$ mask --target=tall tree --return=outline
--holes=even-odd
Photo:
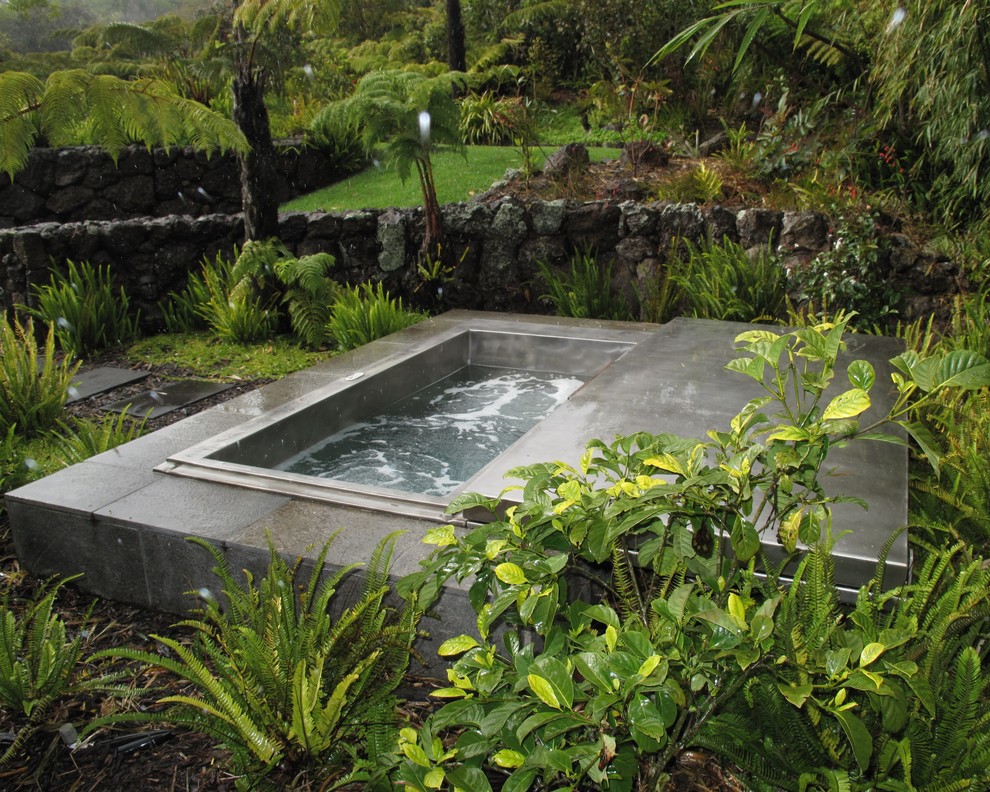
[[[462,17],[460,0],[446,0],[446,18],[447,58],[448,66],[451,71],[462,72],[467,71],[466,58],[465,31]]]
[[[271,134],[265,95],[269,83],[281,67],[278,59],[267,57],[280,34],[312,31],[325,34],[335,29],[339,18],[340,0],[234,0],[230,40],[232,55],[234,120],[249,143],[250,149],[240,154],[242,197],[246,237],[250,239],[262,239],[278,235],[278,206],[275,188],[275,166],[277,157]]]

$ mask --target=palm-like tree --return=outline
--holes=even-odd
[[[423,246],[424,253],[432,256],[438,253],[442,237],[440,208],[435,189],[431,153],[442,144],[463,151],[459,127],[459,107],[452,98],[452,88],[463,76],[452,71],[432,78],[416,72],[394,71],[371,72],[363,77],[350,97],[328,106],[324,112],[329,117],[313,121],[355,125],[360,129],[363,143],[368,153],[379,152],[385,161],[395,167],[404,181],[415,168],[419,180],[423,198],[426,223]]]

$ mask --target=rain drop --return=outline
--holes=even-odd
[[[69,330],[73,330],[73,325],[64,317],[58,317],[56,321],[57,325],[63,328]]]
[[[897,7],[894,11],[886,28],[886,32],[889,33],[893,31],[902,24],[907,15],[906,10],[902,7]]]
[[[420,136],[422,141],[425,145],[428,145],[430,141],[430,131],[431,119],[430,114],[426,111],[421,111],[418,116]]]
[[[197,593],[199,597],[205,600],[211,600],[214,598],[212,593],[207,587],[203,587],[198,589]]]
[[[24,464],[26,468],[32,471],[36,471],[40,470],[40,466],[38,462],[32,458],[28,458],[24,460]]]
[[[149,391],[149,398],[153,401],[160,404],[164,401],[161,396],[157,392],[152,390],[153,391]]]
[[[754,110],[761,104],[763,97],[762,92],[756,91],[752,98],[751,106]]]
[[[313,68],[310,64],[305,64],[302,68],[303,72],[308,78],[312,80],[315,76],[315,72]]]
[[[75,386],[71,385],[67,389],[67,393],[70,399],[78,399],[80,395],[79,390]]]

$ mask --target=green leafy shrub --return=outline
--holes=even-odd
[[[460,128],[462,139],[467,145],[510,145],[516,143],[518,139],[532,137],[532,132],[526,100],[522,97],[498,97],[489,90],[481,94],[468,94],[459,101],[460,113]]]
[[[0,317],[0,432],[7,433],[13,425],[25,437],[50,428],[63,413],[69,386],[80,364],[67,355],[59,361],[55,356],[55,331],[50,325],[44,347],[39,360],[39,351],[34,335],[33,323],[29,318],[23,327],[15,318],[13,326],[4,317]]]
[[[702,163],[696,168],[664,184],[659,193],[659,199],[682,203],[690,203],[707,204],[719,201],[723,198],[723,181],[717,172]]]
[[[277,327],[277,313],[274,309],[272,296],[266,298],[257,292],[254,279],[250,277],[239,277],[234,265],[218,255],[213,262],[204,262],[201,272],[203,285],[208,296],[206,301],[195,306],[197,313],[204,319],[211,330],[226,340],[244,343],[267,339],[273,336]]]
[[[66,580],[38,593],[35,601],[28,604],[19,617],[6,596],[0,606],[0,702],[17,725],[14,738],[0,757],[0,767],[6,766],[18,755],[32,735],[45,725],[54,705],[61,701],[86,692],[125,694],[126,690],[115,684],[116,677],[93,672],[80,663],[85,632],[81,625],[77,626],[75,635],[70,641],[66,624],[54,610],[57,593]]]
[[[878,424],[859,426],[876,376],[871,365],[858,359],[845,367],[850,388],[825,402],[823,392],[834,375],[846,320],[779,334],[763,329],[744,332],[735,339],[743,354],[726,367],[759,382],[767,395],[751,400],[724,430],[712,430],[705,441],[645,433],[590,443],[577,469],[561,462],[524,466],[509,473],[522,481],[522,503],[502,512],[497,498],[468,494],[455,498],[448,511],[487,507],[495,520],[463,534],[448,526],[430,531],[424,541],[437,547],[420,572],[402,582],[428,607],[449,577],[465,582],[479,632],[446,640],[439,653],[453,659],[447,687],[434,692],[447,702],[419,728],[402,731],[399,780],[411,789],[492,789],[487,773],[504,774],[504,789],[526,790],[538,785],[621,790],[664,788],[678,753],[693,746],[728,745],[740,734],[740,750],[732,753],[753,776],[797,790],[815,786],[852,789],[851,780],[896,777],[899,753],[890,746],[913,716],[921,729],[934,724],[926,680],[941,674],[972,679],[972,656],[960,651],[985,624],[990,576],[980,561],[963,565],[968,583],[947,575],[943,585],[881,593],[882,568],[848,620],[840,620],[832,571],[831,504],[845,499],[826,495],[817,479],[831,446],[863,436],[875,439]],[[911,406],[935,402],[946,387],[979,388],[990,382],[990,362],[970,352],[926,356],[908,352],[893,360],[899,396],[886,419],[918,437]],[[781,568],[762,562],[765,580],[756,573],[761,554],[760,531],[777,537],[790,561],[800,557],[799,543],[808,549],[787,587],[778,582]],[[794,728],[761,733],[752,724],[786,711]],[[945,555],[917,580],[927,586],[953,561]],[[970,716],[982,692],[969,689],[954,697]],[[492,636],[499,625],[507,626],[501,651]],[[769,758],[786,755],[781,773]],[[537,634],[537,640],[522,641],[523,629]],[[899,596],[912,601],[890,611]],[[768,732],[780,743],[763,745]]]
[[[329,161],[336,171],[343,175],[359,171],[368,164],[368,158],[361,141],[360,131],[356,126],[340,119],[329,117],[325,114],[315,117],[309,128],[309,136],[313,143]]]
[[[792,272],[790,290],[796,292],[800,301],[856,313],[855,326],[868,330],[885,327],[896,315],[901,296],[880,270],[880,244],[874,217],[867,212],[843,211],[837,218],[832,234],[832,248],[819,254],[805,267],[797,268]]]
[[[349,350],[390,334],[421,321],[425,315],[403,308],[401,298],[391,298],[380,282],[376,286],[366,283],[359,286],[342,290],[333,305],[332,312],[327,328],[330,335],[341,350]]]
[[[768,247],[763,249],[752,259],[741,245],[725,238],[719,243],[706,241],[697,246],[688,241],[684,242],[688,255],[686,261],[673,264],[673,279],[680,288],[687,311],[697,317],[730,321],[774,321],[782,315],[786,304],[787,292],[787,274],[778,257],[773,254]]]
[[[29,482],[34,476],[28,464],[23,441],[16,433],[16,426],[11,425],[0,441],[0,496],[9,491]],[[3,501],[0,501],[0,512],[3,507]]]
[[[147,418],[140,421],[134,419],[125,411],[116,416],[111,414],[104,416],[101,421],[74,418],[71,422],[58,421],[58,431],[48,432],[49,436],[63,458],[66,465],[74,464],[140,437],[143,433]]]
[[[222,552],[203,540],[193,539],[213,556],[225,603],[207,592],[200,617],[181,622],[196,633],[191,645],[166,637],[155,637],[166,648],[161,655],[126,648],[109,650],[96,656],[121,657],[165,668],[189,683],[190,691],[161,699],[169,707],[160,713],[125,714],[110,720],[168,721],[208,734],[231,752],[231,767],[241,788],[253,788],[278,769],[287,784],[307,778],[329,780],[332,775],[371,763],[394,742],[395,691],[407,667],[419,611],[410,604],[397,611],[387,605],[388,571],[395,534],[380,542],[364,572],[363,588],[356,602],[331,618],[338,586],[353,565],[323,578],[325,560],[332,538],[322,549],[307,580],[300,581],[299,562],[291,568],[271,547],[268,571],[257,585],[247,572],[244,585],[235,580]]]
[[[340,290],[337,284],[327,275],[335,262],[334,257],[326,252],[296,258],[288,255],[274,263],[274,272],[283,285],[283,302],[287,307],[292,330],[304,343],[312,347],[322,347],[328,340],[327,325],[330,319],[332,306]]]
[[[208,328],[208,321],[203,317],[211,296],[202,273],[189,272],[185,287],[179,292],[170,292],[166,301],[159,303],[166,331],[171,334],[189,333]],[[219,255],[215,266],[220,266],[221,260]],[[209,265],[204,261],[203,268]]]
[[[578,250],[571,258],[569,272],[559,273],[548,262],[538,262],[537,266],[547,289],[544,297],[550,300],[559,316],[623,320],[631,318],[631,311],[623,297],[612,290],[612,264],[602,266],[591,249]]]
[[[109,267],[94,267],[88,262],[75,263],[69,259],[67,263],[67,275],[53,272],[48,285],[32,286],[38,307],[27,309],[32,316],[52,325],[55,329],[56,340],[61,350],[79,357],[107,348],[122,345],[139,335],[139,316],[131,315],[128,297],[121,286],[115,293]]]

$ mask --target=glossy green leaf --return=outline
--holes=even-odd
[[[813,692],[813,685],[810,683],[803,684],[791,683],[778,683],[777,687],[785,698],[796,707],[801,708]]]
[[[437,650],[440,656],[449,656],[461,654],[480,645],[477,640],[468,635],[461,635],[445,640]]]
[[[505,562],[496,566],[494,572],[497,578],[504,583],[511,585],[521,585],[528,583],[524,570],[519,566],[513,563]]]
[[[422,747],[417,744],[406,742],[402,744],[401,748],[405,756],[416,764],[426,768],[431,766],[425,752]]]
[[[558,710],[562,709],[561,703],[556,694],[553,687],[547,679],[536,674],[528,674],[527,679],[529,686],[534,693],[542,702],[548,706]]]
[[[446,525],[441,527],[429,530],[425,534],[423,540],[423,544],[433,545],[439,547],[454,545],[456,544],[456,539],[454,526],[450,525]]]
[[[850,418],[859,415],[870,407],[871,401],[868,393],[860,388],[853,388],[833,398],[824,411],[823,419],[828,420]]]
[[[445,779],[445,773],[443,768],[435,767],[425,774],[423,778],[423,785],[429,789],[440,789],[442,786]]]
[[[860,667],[864,667],[873,663],[887,648],[881,643],[874,642],[866,645],[863,649],[861,654],[859,663]]]
[[[947,387],[961,388],[966,390],[978,388],[990,385],[990,361],[985,357],[977,352],[966,350],[955,350],[942,357],[936,370],[936,380],[932,389]]]
[[[848,710],[842,710],[833,713],[839,722],[852,748],[857,764],[862,772],[867,772],[873,752],[873,741],[869,731],[861,719]]]
[[[851,385],[865,391],[869,391],[875,383],[876,376],[874,368],[868,361],[860,359],[852,362],[847,369],[847,376]]]
[[[502,749],[493,755],[492,758],[496,765],[503,768],[516,768],[521,766],[525,760],[525,756],[517,751],[509,749]]]

